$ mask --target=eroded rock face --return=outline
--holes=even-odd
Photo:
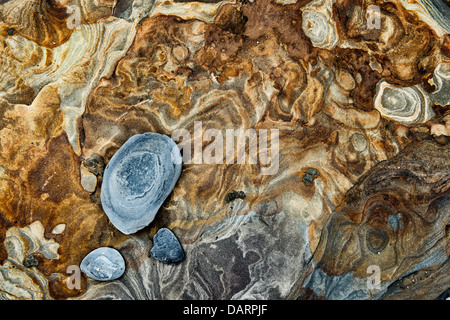
[[[74,299],[110,297],[141,299],[262,299],[271,298],[376,299],[417,298],[432,299],[444,296],[449,282],[448,245],[448,148],[450,127],[449,84],[450,45],[448,7],[443,1],[288,0],[222,1],[76,1],[0,1],[0,240],[0,297],[10,299]],[[278,169],[273,175],[261,175],[268,163],[226,163],[226,151],[220,163],[182,163],[183,171],[174,187],[150,190],[153,171],[144,167],[157,161],[142,148],[117,167],[114,159],[134,136],[151,133],[168,137],[181,128],[199,143],[192,150],[207,152],[219,139],[195,139],[193,130],[200,121],[202,137],[215,130],[277,130]],[[68,288],[68,266],[79,266],[86,255],[97,247],[118,247],[128,266],[121,278],[105,283],[81,275],[80,288]],[[160,264],[149,255],[156,232],[163,227],[174,231],[186,255],[179,265]],[[380,289],[368,289],[367,278],[374,265],[380,267]],[[108,219],[108,206],[119,207],[116,221]],[[70,5],[79,6],[80,20],[68,9]],[[159,199],[148,209],[145,195]],[[110,168],[116,168],[116,182],[111,184]],[[165,173],[167,169],[162,161],[154,172]],[[271,151],[273,139],[259,152]],[[233,149],[230,156],[236,159],[240,150]],[[119,195],[105,201],[104,194]]]
[[[122,232],[126,234],[131,234],[143,228],[152,222],[161,205],[172,191],[181,173],[181,156],[177,145],[169,137],[155,133],[144,133],[130,138],[113,156],[105,169],[101,194],[102,207],[113,225]]]
[[[403,281],[414,273],[435,268],[444,273],[448,268],[448,231],[444,228],[450,221],[449,183],[450,179],[448,152],[449,145],[442,146],[427,141],[411,145],[391,160],[383,162],[376,166],[347,193],[338,211],[332,214],[324,230],[323,242],[316,251],[317,256],[322,255],[318,267],[311,277],[309,285],[316,295],[332,299],[359,298],[391,298],[397,294],[396,282]],[[432,282],[448,288],[450,281],[449,277],[435,277],[425,286],[420,281],[411,283],[419,297],[425,298],[430,294],[430,290],[436,290],[433,295],[439,296],[440,289],[432,285]],[[372,265],[380,268],[381,281],[379,290],[372,290],[367,286],[360,285],[366,280],[368,267]],[[414,203],[414,207],[409,206],[410,201]]]

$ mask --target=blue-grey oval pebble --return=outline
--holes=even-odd
[[[148,132],[143,134],[134,135],[124,143],[120,149],[114,154],[105,169],[101,189],[101,198],[102,206],[112,224],[120,231],[125,234],[131,234],[143,228],[152,222],[159,209],[176,184],[181,172],[181,154],[177,145],[170,137],[161,134]]]
[[[183,261],[185,257],[185,254],[182,247],[180,243],[176,237],[173,232],[166,228],[160,228],[153,238],[153,247],[150,252],[151,256],[160,261],[167,264],[177,264]]]
[[[90,252],[82,261],[80,267],[81,271],[91,278],[101,281],[107,281],[114,280],[122,276],[125,270],[125,262],[121,254],[115,249],[107,247],[101,247]]]

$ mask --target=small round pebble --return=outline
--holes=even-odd
[[[153,238],[153,247],[150,252],[151,256],[160,261],[166,264],[177,264],[183,261],[185,257],[185,254],[182,247],[180,243],[176,237],[173,232],[166,228],[160,228]]]
[[[107,247],[101,247],[90,252],[82,261],[80,267],[81,271],[91,278],[101,281],[108,281],[117,279],[122,276],[125,270],[125,262],[121,254],[115,249]]]
[[[81,184],[84,189],[88,192],[92,193],[95,191],[97,184],[97,177],[93,174],[90,173],[82,175],[81,180]]]

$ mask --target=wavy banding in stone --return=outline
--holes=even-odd
[[[432,101],[442,106],[446,106],[446,105],[450,104],[450,63],[440,63],[436,68],[434,72],[433,78],[433,82],[436,87],[435,91],[429,95]]]
[[[8,257],[4,263],[0,267],[0,300],[6,299],[9,300],[47,299],[51,299],[48,287],[48,280],[46,276],[34,266],[27,266],[26,259],[31,257],[36,261],[35,255],[50,260],[59,259],[58,249],[60,245],[52,239],[48,240],[44,237],[45,231],[41,221],[37,221],[22,228],[12,227],[7,230],[4,245],[8,253]]]
[[[327,49],[332,49],[337,45],[338,37],[335,24],[331,12],[331,1],[325,1],[314,1],[302,8],[302,27],[304,32],[310,39],[314,46]]]
[[[450,8],[449,4],[441,0],[418,0],[414,1],[400,0],[401,4],[407,9],[412,12],[416,14],[424,21],[428,24],[441,36],[447,33],[450,33]]]
[[[417,296],[440,295],[440,289],[429,284],[434,282],[446,289],[450,284],[450,278],[443,275],[447,272],[445,266],[448,262],[448,231],[442,226],[448,226],[450,216],[449,197],[450,184],[448,168],[449,162],[447,155],[449,151],[449,145],[442,146],[428,141],[411,145],[397,156],[374,167],[348,192],[338,210],[331,215],[323,234],[315,257],[322,255],[316,269],[308,280],[307,288],[311,288],[319,296],[324,296],[328,299],[376,299],[383,295],[386,297],[396,293],[390,286],[396,280],[422,269],[428,269],[433,275],[433,279],[423,287],[418,283]],[[369,266],[377,266],[380,270],[380,290],[372,290],[364,284],[371,273],[367,272]],[[429,288],[433,288],[433,293],[429,292]]]
[[[447,146],[450,120],[445,69],[440,63],[448,63],[450,38],[423,6],[413,7],[422,0],[402,6],[405,1],[337,1],[279,0],[190,2],[125,0],[72,1],[82,7],[81,28],[67,31],[63,1],[0,0],[0,150],[0,237],[6,240],[0,248],[2,298],[64,299],[69,297],[158,299],[167,298],[238,299],[295,298],[302,289],[311,290],[316,296],[330,298],[379,298],[366,290],[366,265],[358,266],[354,261],[380,263],[384,280],[382,297],[431,298],[442,295],[442,286],[449,288],[448,266],[440,267],[443,240],[431,246],[447,232],[448,219],[434,219],[435,202],[427,207],[429,198],[449,187],[430,159],[419,161],[420,154],[394,165],[397,175],[382,170],[370,188],[391,181],[386,194],[375,192],[370,204],[370,221],[360,228],[356,221],[364,214],[355,212],[348,221],[336,208],[342,198],[374,165],[394,157],[413,141],[432,141]],[[280,168],[277,175],[261,177],[259,165],[185,164],[182,178],[149,227],[130,237],[116,230],[101,208],[102,162],[93,165],[89,159],[108,159],[135,133],[159,132],[170,136],[176,129],[185,129],[193,134],[195,120],[203,122],[203,133],[210,129],[279,129]],[[380,79],[400,89],[418,85],[428,93],[435,116],[426,122],[405,125],[381,115],[373,104]],[[79,291],[67,288],[67,266],[78,265],[87,253],[100,246],[119,248],[129,267],[121,278],[109,283],[82,277]],[[43,224],[45,240],[53,239],[58,245],[59,259],[47,259],[40,251],[26,250],[19,260],[8,256],[12,238],[6,234],[12,225],[21,228],[37,221]],[[152,236],[163,226],[174,231],[186,251],[185,261],[176,267],[157,262],[149,256]],[[329,23],[324,42],[313,43],[302,28],[302,13],[310,8],[322,14]],[[333,237],[338,249],[328,251],[306,289],[303,282],[314,267],[319,240]],[[407,289],[395,289],[396,283],[403,284],[420,267],[433,275]],[[381,30],[367,28],[368,5],[380,6]],[[362,258],[351,244],[339,247],[353,222],[357,224],[350,240],[361,240]],[[123,197],[140,196],[151,187],[138,184]],[[431,169],[439,183],[430,187],[421,182]],[[227,195],[234,190],[244,191],[246,198],[227,202]],[[336,216],[336,228],[326,225],[329,215]],[[354,195],[351,207],[355,208],[364,196]],[[340,251],[344,265],[332,265]],[[405,252],[411,242],[417,247],[403,259]],[[204,140],[200,147],[205,152],[213,142]],[[334,42],[334,27],[339,37],[336,46],[324,47]],[[392,244],[404,251],[392,256]],[[384,207],[398,208],[386,216]],[[448,204],[437,207],[437,212],[448,209]],[[425,215],[423,219],[415,219],[414,213]],[[313,168],[320,174],[307,176]],[[411,191],[422,192],[416,197],[410,196]],[[419,170],[409,170],[413,163]]]
[[[428,95],[422,87],[418,85],[411,87],[405,87],[403,88],[391,85],[385,81],[381,81],[378,85],[377,90],[377,94],[374,100],[374,107],[379,111],[382,116],[406,125],[425,122],[431,119],[435,115],[431,107],[431,102]]]

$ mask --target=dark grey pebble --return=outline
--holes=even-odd
[[[80,267],[81,271],[91,278],[101,281],[107,281],[114,280],[122,276],[125,270],[125,262],[121,254],[115,249],[107,247],[101,247],[94,250],[87,255],[82,261]]]
[[[244,199],[246,196],[244,192],[242,191],[236,192],[238,191],[234,190],[232,192],[227,194],[225,198],[226,202],[231,202],[235,200],[237,198]]]
[[[26,268],[30,268],[34,266],[38,266],[39,265],[39,261],[33,256],[35,255],[29,255],[24,259],[23,264]]]
[[[143,228],[151,223],[159,209],[174,187],[180,175],[182,158],[179,148],[171,138],[165,135],[150,132],[136,135],[127,140],[111,159],[105,168],[101,190],[101,202],[104,210],[112,224],[120,231],[125,234],[131,234]]]
[[[151,256],[160,261],[166,264],[177,264],[183,261],[185,257],[185,254],[182,247],[180,243],[176,237],[173,232],[166,228],[160,228],[153,238],[153,247],[150,252]]]
[[[305,186],[310,186],[313,181],[314,181],[315,177],[320,175],[318,170],[317,172],[317,170],[313,168],[309,168],[305,173],[303,176],[302,181],[307,185]]]
[[[92,156],[84,161],[84,164],[88,170],[90,172],[96,175],[97,176],[102,176],[104,172],[105,163],[103,157],[99,155],[94,153]]]

